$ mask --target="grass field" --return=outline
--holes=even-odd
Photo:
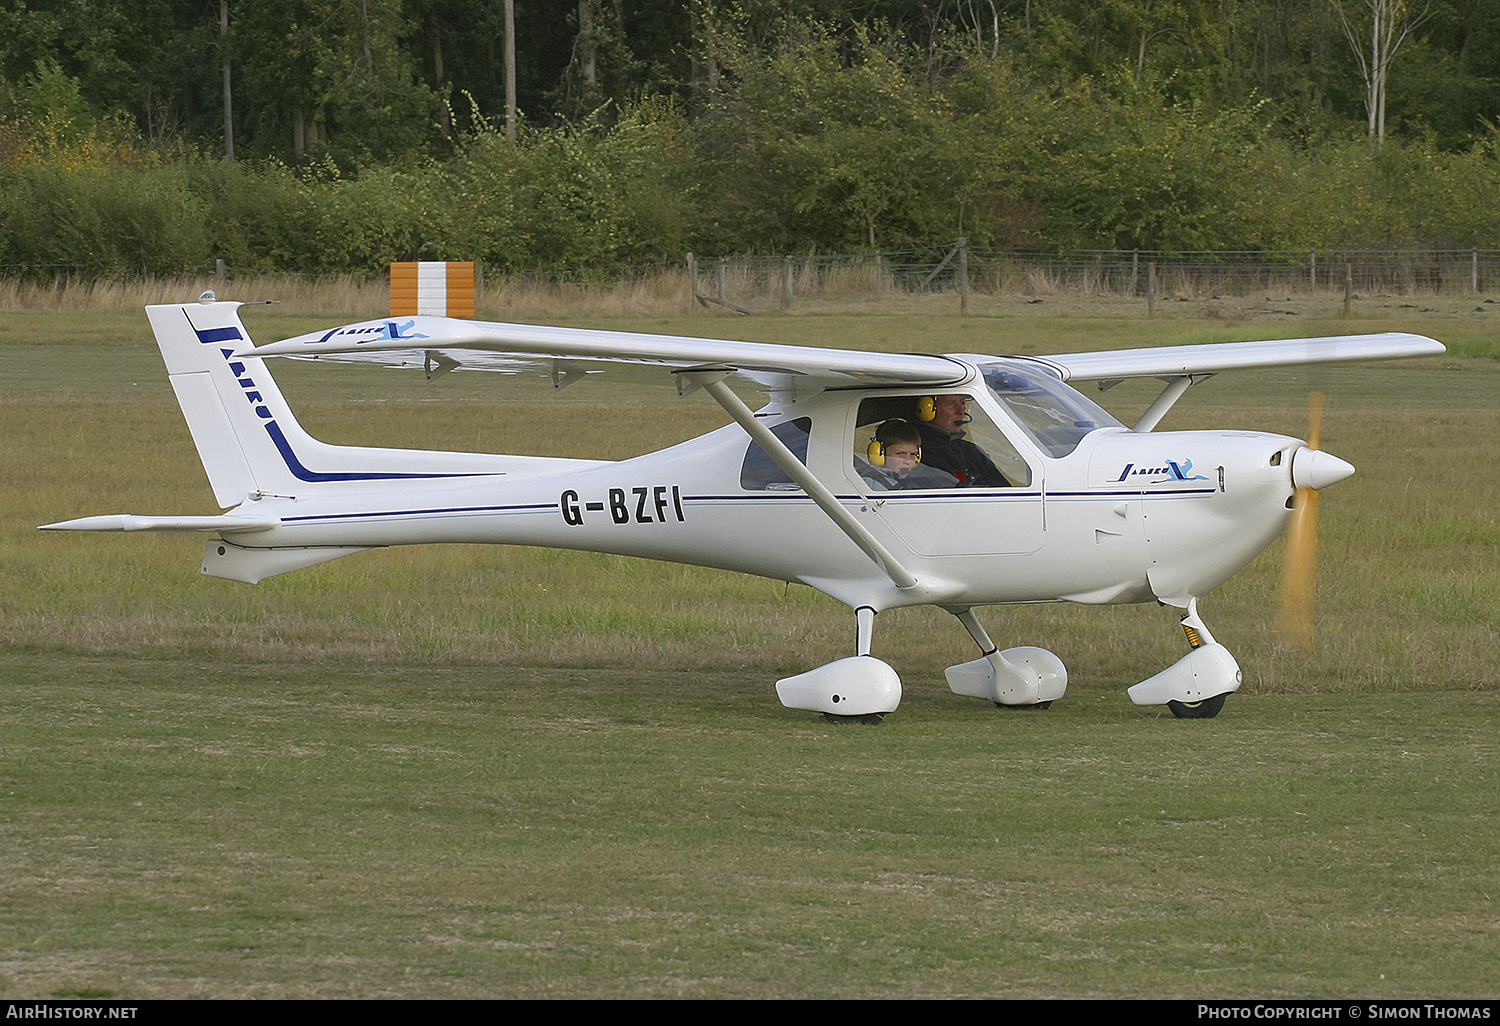
[[[1361,471],[1325,494],[1319,650],[1309,661],[1280,649],[1271,628],[1279,545],[1202,603],[1205,619],[1245,667],[1248,682],[1216,721],[1182,722],[1131,706],[1122,690],[1182,653],[1174,616],[1154,607],[991,610],[985,621],[1003,644],[1046,644],[1070,665],[1070,694],[1044,714],[1004,713],[947,692],[941,668],[971,656],[968,639],[946,614],[911,609],[881,616],[875,646],[907,685],[902,709],[879,728],[835,729],[775,702],[773,679],[849,653],[849,611],[799,586],[592,554],[460,547],[370,552],[248,586],[199,577],[200,538],[165,535],[41,535],[35,525],[94,512],[211,513],[215,506],[140,313],[15,311],[0,319],[0,929],[0,999],[102,991],[118,996],[1151,996],[1495,996],[1500,947],[1496,662],[1500,350],[1482,304],[1370,299],[1355,322],[1317,312],[1187,310],[1151,321],[1096,304],[1013,305],[964,320],[938,310],[862,310],[742,319],[634,315],[592,321],[610,327],[893,350],[1031,352],[1399,329],[1448,341],[1451,356],[1409,363],[1223,376],[1190,391],[1163,428],[1223,425],[1303,433],[1308,386],[1329,393],[1323,444]],[[576,385],[554,396],[544,383],[456,373],[434,385],[386,370],[290,364],[276,369],[306,427],[333,442],[622,457],[720,424],[713,404],[634,380]],[[246,318],[261,341],[333,323],[308,301]],[[1127,383],[1101,400],[1128,419],[1154,393]]]

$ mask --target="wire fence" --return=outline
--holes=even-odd
[[[961,239],[940,247],[854,254],[790,255],[778,258],[736,256],[702,259],[688,253],[687,270],[697,300],[745,310],[773,305],[789,310],[802,298],[867,298],[952,292],[965,304],[970,294],[1077,294],[1162,298],[1244,296],[1260,291],[1291,293],[1339,292],[1421,294],[1477,294],[1500,286],[1500,250],[1341,250],[1168,252],[1144,250],[1094,250],[1057,253],[993,249],[971,246]]]
[[[690,295],[701,305],[717,305],[746,313],[791,308],[809,301],[857,302],[951,293],[964,310],[971,295],[1071,295],[1137,297],[1145,301],[1248,296],[1257,293],[1454,295],[1500,291],[1500,249],[1335,249],[1173,252],[1142,250],[1027,251],[973,246],[961,239],[939,245],[863,253],[701,257],[688,253],[685,260],[571,271],[548,270],[505,272],[479,267],[481,290],[544,285],[606,290],[685,277]],[[387,268],[373,268],[366,274],[251,270],[221,262],[184,270],[184,276],[246,283],[270,278],[313,285],[322,281],[384,283]],[[65,264],[0,265],[0,281],[62,283],[94,280],[85,266]]]

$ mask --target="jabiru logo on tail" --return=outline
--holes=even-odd
[[[201,344],[217,346],[257,417],[264,422],[263,426],[289,470],[296,479],[310,483],[445,478],[475,476],[470,474],[438,473],[408,473],[339,471],[327,472],[311,470],[302,463],[251,377],[247,376],[247,363],[234,358],[234,352],[249,340],[236,325],[201,329],[188,320]],[[387,326],[392,334],[375,336],[382,338],[418,338],[427,336],[398,334],[402,327],[390,321]],[[408,321],[403,327],[409,330],[415,322]]]

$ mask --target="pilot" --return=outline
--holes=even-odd
[[[967,396],[953,394],[931,397],[931,416],[927,416],[926,399],[919,406],[918,426],[920,430],[924,463],[928,467],[943,470],[955,477],[960,487],[1006,487],[1010,484],[983,449],[965,437],[963,426],[969,421]]]
[[[919,430],[911,422],[893,418],[881,424],[876,431],[869,448],[870,463],[856,461],[857,471],[875,490],[895,490],[957,487],[958,481],[950,474],[921,464],[921,444]]]

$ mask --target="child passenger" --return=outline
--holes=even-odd
[[[958,486],[957,480],[952,474],[920,465],[921,439],[918,429],[907,420],[894,419],[883,422],[876,430],[870,449],[871,463],[856,461],[858,473],[876,490],[951,488]]]

